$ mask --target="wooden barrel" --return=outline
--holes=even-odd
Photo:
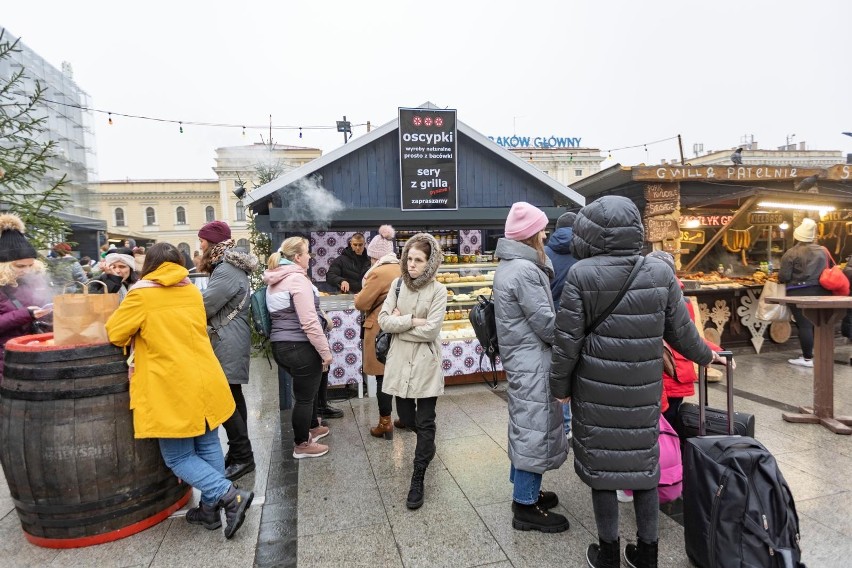
[[[160,522],[187,502],[192,490],[176,478],[163,462],[157,441],[153,439],[134,439],[132,416],[129,405],[129,385],[125,357],[121,349],[108,344],[57,347],[52,345],[52,333],[15,338],[6,343],[4,379],[0,387],[0,461],[26,538],[36,545],[53,548],[71,548],[110,542],[136,533]]]

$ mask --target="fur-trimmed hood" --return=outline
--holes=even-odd
[[[258,258],[253,254],[231,248],[224,253],[222,261],[230,264],[242,270],[248,274],[251,274],[258,266]]]
[[[400,265],[403,281],[409,289],[416,291],[423,287],[434,279],[441,264],[443,257],[440,246],[435,238],[431,235],[427,233],[417,233],[406,242],[403,248],[400,259]],[[408,252],[414,242],[426,242],[430,245],[431,253],[427,260],[427,264],[422,274],[413,281],[407,269],[407,260]]]

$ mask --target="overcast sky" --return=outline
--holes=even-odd
[[[308,127],[332,126],[346,114],[356,137],[365,134],[367,120],[378,126],[396,118],[398,107],[416,106],[426,101],[458,110],[458,119],[487,136],[549,136],[581,138],[581,146],[608,150],[682,135],[687,158],[697,142],[707,150],[733,148],[749,135],[764,149],[804,140],[810,149],[852,151],[852,107],[852,2],[848,0],[718,0],[699,2],[684,0],[564,0],[519,2],[515,0],[350,1],[239,1],[152,0],[142,3],[45,1],[3,3],[0,24],[55,66],[70,61],[77,84],[90,95],[93,109],[182,121],[266,125],[304,127],[301,140],[296,130],[273,130],[274,142],[333,150],[343,143],[342,134]],[[268,130],[187,126],[181,135],[177,125],[114,116],[110,127],[105,115],[95,114],[99,178],[104,179],[214,178],[214,148],[260,142]],[[656,163],[678,156],[676,139],[638,149],[614,151],[604,165]]]

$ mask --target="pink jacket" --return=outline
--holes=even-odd
[[[296,264],[288,264],[264,272],[263,280],[267,285],[267,305],[272,322],[271,341],[310,342],[324,360],[331,357],[331,350],[320,321],[319,292],[307,277],[305,270]]]

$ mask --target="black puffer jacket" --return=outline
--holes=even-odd
[[[613,301],[639,258],[644,236],[640,213],[634,204],[624,197],[606,196],[584,207],[575,221],[572,248],[578,261],[568,273],[557,316],[550,389],[557,398],[571,396],[576,472],[588,486],[603,490],[628,489],[648,490],[657,486],[659,478],[658,426],[662,388],[662,339],[666,340],[674,349],[702,365],[709,364],[713,356],[700,337],[686,310],[681,290],[670,267],[661,260],[647,257],[625,296],[607,319],[586,340],[584,331]]]
[[[360,292],[362,287],[362,279],[371,266],[370,258],[365,254],[356,254],[351,247],[347,246],[343,251],[341,255],[332,261],[328,269],[326,276],[326,282],[339,292],[341,283],[345,280],[350,283],[349,293],[352,294]]]

